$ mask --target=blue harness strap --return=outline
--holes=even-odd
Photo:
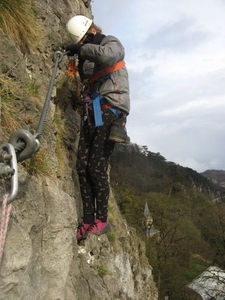
[[[101,104],[105,103],[105,101],[104,99],[99,93],[95,92],[92,94],[93,100],[93,107],[94,115],[95,125],[96,127],[101,126],[103,125],[102,114]],[[114,114],[117,117],[119,117],[120,113],[120,110],[116,108],[112,107],[110,107],[110,109]]]
[[[110,109],[114,114],[116,117],[119,117],[120,112],[119,109],[115,108],[110,108]]]
[[[93,107],[94,115],[95,125],[96,127],[104,125],[103,124],[102,116],[101,105],[101,99],[102,99],[101,95],[96,92],[94,92],[92,96],[93,96]]]

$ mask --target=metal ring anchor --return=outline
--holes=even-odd
[[[61,51],[55,51],[54,54],[54,58],[53,56],[54,62],[56,62],[58,63],[62,61],[63,57],[66,53],[62,53]]]
[[[17,161],[20,162],[21,162],[29,158],[33,157],[34,154],[39,150],[40,146],[40,142],[36,139],[34,135],[32,135],[29,131],[22,129],[20,129],[16,131],[10,136],[10,138],[9,142],[13,145],[16,150],[18,150],[17,147],[18,143],[22,141],[25,145],[25,148],[21,151],[17,151]]]

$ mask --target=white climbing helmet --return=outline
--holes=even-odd
[[[75,44],[77,44],[84,36],[90,27],[92,23],[92,20],[82,15],[76,15],[69,20],[67,24],[67,29],[71,36]]]

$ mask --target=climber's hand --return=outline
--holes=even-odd
[[[81,44],[69,44],[71,45],[67,45],[65,48],[66,52],[68,52],[67,54],[68,56],[72,56],[76,54],[79,54],[79,52],[82,46]]]

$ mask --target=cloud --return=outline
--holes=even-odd
[[[225,102],[224,100],[225,90],[224,82],[225,68],[217,71],[207,73],[203,75],[197,81],[195,78],[176,87],[172,86],[164,92],[157,92],[150,96],[141,98],[137,94],[137,98],[133,98],[131,114],[132,118],[128,119],[128,131],[131,135],[132,140],[141,145],[148,145],[150,151],[159,152],[168,160],[173,161],[184,166],[188,166],[199,171],[203,171],[208,168],[224,168],[225,124],[224,120]],[[141,92],[142,97],[144,92]]]
[[[192,18],[182,18],[175,22],[167,24],[162,27],[158,30],[151,34],[147,36],[146,41],[145,39],[144,44],[148,44],[150,49],[153,51],[173,51],[173,53],[180,52],[187,52],[191,48],[193,48],[204,41],[208,38],[210,34],[208,32],[195,28],[196,21]]]

